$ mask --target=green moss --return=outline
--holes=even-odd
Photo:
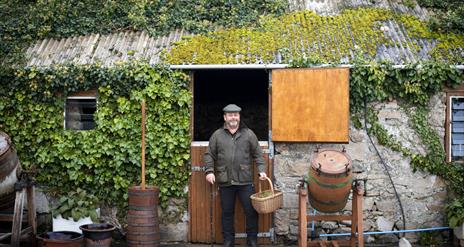
[[[351,58],[355,46],[359,47],[365,57],[371,59],[375,58],[378,46],[382,44],[388,46],[394,45],[408,47],[414,52],[419,52],[421,48],[418,39],[433,39],[439,42],[430,54],[433,58],[455,62],[462,61],[462,57],[454,55],[448,51],[464,46],[464,39],[462,35],[449,33],[445,35],[429,31],[425,23],[412,15],[402,15],[394,13],[389,10],[378,8],[361,8],[357,9],[348,9],[335,16],[321,16],[311,11],[305,11],[292,13],[276,18],[263,16],[255,28],[228,29],[197,36],[179,43],[166,55],[166,62],[172,64],[218,64],[241,63],[272,63],[277,51],[281,54],[283,63],[289,63],[309,57],[316,58],[321,63],[339,63],[345,58]],[[382,23],[388,20],[395,20],[406,29],[411,39],[408,43],[400,44],[385,36],[381,29]]]

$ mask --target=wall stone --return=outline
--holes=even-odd
[[[410,165],[410,160],[400,154],[378,144],[376,138],[372,137],[375,147],[371,144],[368,136],[364,129],[356,129],[351,123],[349,133],[349,144],[343,144],[275,143],[274,171],[275,183],[276,188],[284,192],[284,203],[283,208],[276,211],[274,217],[274,229],[279,238],[285,238],[291,240],[296,240],[298,235],[298,196],[297,192],[299,183],[307,174],[311,166],[311,158],[317,148],[333,148],[339,150],[345,148],[347,153],[352,159],[354,179],[366,179],[366,194],[363,200],[363,231],[382,231],[398,229],[403,229],[403,222],[400,207],[391,184],[390,179],[385,169],[389,172],[401,200],[405,215],[407,229],[434,227],[445,225],[445,214],[444,207],[447,196],[446,186],[442,178],[419,171],[413,171]],[[416,153],[425,154],[427,150],[423,146],[419,137],[409,124],[408,116],[396,101],[377,103],[372,105],[377,111],[380,124],[402,145]],[[186,199],[172,199],[165,210],[159,209],[160,223],[160,234],[162,242],[187,242],[189,218]],[[431,97],[429,119],[430,123],[443,140],[444,137],[445,105],[445,94],[441,93]],[[351,222],[331,222],[315,222],[316,234],[350,232]],[[366,243],[399,241],[397,235],[387,234],[365,236]],[[415,233],[407,233],[406,238],[412,242],[417,241],[419,235]],[[351,213],[351,195],[344,209],[343,213]],[[43,206],[39,206],[40,211],[49,212],[46,201]],[[377,154],[375,146],[386,163],[385,168]],[[108,214],[111,219],[117,217],[114,212]],[[308,235],[311,230],[311,224],[308,224]],[[45,200],[37,196],[41,202]],[[405,109],[410,112],[415,109]]]
[[[311,164],[311,158],[317,148],[334,148],[341,151],[344,146],[353,163],[353,179],[367,179],[366,194],[363,201],[363,231],[383,231],[399,229],[403,229],[403,218],[400,207],[388,175],[385,169],[387,169],[395,186],[404,210],[407,229],[413,229],[442,226],[446,225],[444,207],[447,196],[446,186],[442,178],[420,171],[413,171],[410,165],[410,159],[403,157],[401,153],[395,152],[378,144],[376,138],[372,137],[375,147],[370,143],[369,138],[364,129],[356,129],[351,123],[349,134],[350,142],[346,144],[275,143],[275,154],[274,163],[276,187],[284,192],[284,207],[276,212],[275,233],[291,239],[296,239],[298,232],[298,197],[297,193],[298,183],[309,171]],[[415,153],[426,154],[426,150],[419,137],[410,125],[408,116],[405,111],[412,111],[416,109],[404,109],[395,101],[377,103],[372,105],[378,112],[379,123],[402,145]],[[441,93],[432,97],[430,104],[431,109],[429,119],[431,126],[435,129],[442,139],[444,138],[445,104],[445,94]],[[326,233],[343,232],[350,222],[319,222],[315,225],[322,229],[315,230]],[[397,236],[390,234],[366,236],[365,240],[369,242],[382,241],[398,241]],[[411,241],[417,241],[418,234],[410,233],[405,236]],[[349,200],[343,212],[347,213],[351,211],[351,200]],[[376,152],[376,147],[385,163],[385,168]]]

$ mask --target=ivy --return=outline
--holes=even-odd
[[[282,0],[249,0],[245,1],[233,0],[219,0],[215,1],[203,0],[182,0],[170,1],[164,0],[144,1],[140,0],[118,1],[107,1],[89,0],[77,1],[62,0],[40,1],[8,1],[0,1],[0,54],[3,59],[0,65],[8,64],[13,65],[23,59],[23,49],[34,41],[46,38],[57,38],[87,35],[95,33],[104,34],[126,30],[145,31],[153,36],[167,33],[173,30],[182,28],[193,33],[202,33],[213,30],[220,26],[227,27],[248,25],[256,21],[261,14],[279,15],[286,10],[287,2]]]
[[[357,112],[361,111],[365,102],[383,101],[389,99],[399,99],[410,105],[426,106],[429,101],[430,96],[442,91],[445,86],[450,87],[455,87],[461,83],[463,79],[463,72],[447,63],[443,62],[429,61],[406,65],[403,69],[395,68],[390,64],[384,61],[379,63],[374,61],[367,64],[369,65],[356,63],[354,67],[350,72],[350,106],[352,111]]]
[[[446,180],[454,199],[446,206],[449,222],[452,227],[464,223],[464,208],[462,203],[464,196],[464,190],[462,186],[464,182],[464,167],[461,163],[445,163],[445,152],[438,135],[428,122],[428,111],[427,106],[430,96],[443,90],[444,86],[455,87],[464,81],[464,72],[444,63],[430,61],[425,63],[411,64],[402,68],[395,68],[387,63],[379,63],[371,62],[368,67],[363,63],[355,65],[350,74],[350,104],[355,126],[360,127],[359,115],[364,111],[365,105],[376,101],[384,101],[390,99],[397,99],[403,105],[413,127],[428,151],[425,155],[417,154],[404,147],[378,122],[377,114],[371,107],[367,108],[366,120],[368,124],[369,133],[375,136],[380,144],[390,148],[411,159],[411,165],[414,170],[420,169],[433,174],[440,176]]]
[[[162,67],[153,67],[143,63],[132,62],[108,68],[97,65],[66,65],[42,69],[31,67],[17,70],[13,81],[2,89],[0,105],[0,128],[11,136],[24,168],[37,171],[37,181],[51,193],[66,194],[80,188],[87,192],[112,205],[124,206],[127,202],[127,187],[140,184],[141,148],[141,115],[140,102],[145,99],[147,107],[146,114],[146,171],[147,183],[160,187],[160,204],[164,207],[169,197],[185,197],[184,190],[187,183],[189,172],[188,166],[190,141],[189,128],[189,116],[191,96],[188,86],[188,77],[184,72],[170,70]],[[98,106],[95,115],[96,128],[88,131],[63,130],[63,108],[65,98],[69,93],[98,87]]]

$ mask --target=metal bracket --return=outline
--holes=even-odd
[[[202,172],[206,171],[207,167],[205,166],[191,166],[191,170],[195,172],[199,172],[203,171]]]
[[[268,146],[269,152],[269,159],[273,159],[274,155],[274,145],[272,139],[272,132],[273,131],[269,130],[268,136],[269,144],[269,148]]]
[[[269,232],[259,232],[257,235],[257,237],[267,237],[271,238],[271,241],[274,242],[274,228],[270,228]],[[235,233],[235,238],[246,238],[247,236],[247,234],[245,233]]]

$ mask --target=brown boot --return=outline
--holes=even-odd
[[[247,247],[258,247],[257,240],[257,238],[247,238]]]

